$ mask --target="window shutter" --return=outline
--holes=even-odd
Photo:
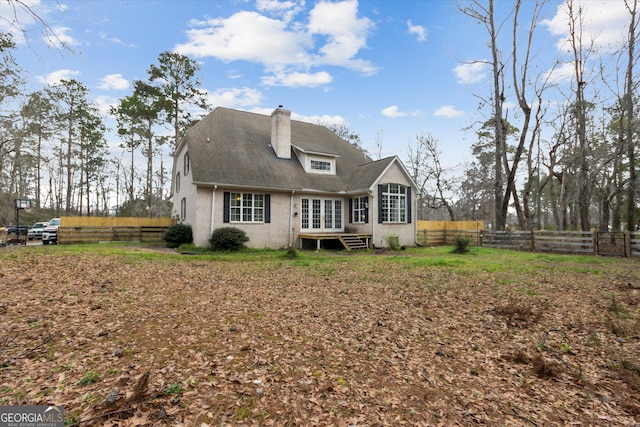
[[[378,198],[377,202],[378,206],[378,223],[382,223],[382,201],[383,185],[379,183],[378,188]]]
[[[270,223],[270,194],[265,194],[264,199],[264,222],[266,223]]]
[[[412,218],[411,214],[412,212],[411,193],[411,187],[407,187],[406,189],[407,203],[407,222],[410,223],[412,222]]]
[[[369,222],[369,197],[367,196],[365,196],[365,217],[364,221],[367,225]]]
[[[349,223],[353,223],[353,198],[350,198],[349,201]]]
[[[223,223],[229,223],[230,221],[230,192],[224,192],[223,197]]]

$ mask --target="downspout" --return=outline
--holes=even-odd
[[[376,204],[380,201],[375,200],[374,197],[374,191],[370,189],[368,193],[371,201],[369,204],[370,214],[369,216],[371,224],[371,229],[372,233],[371,244],[372,248],[375,248],[376,234],[376,229],[375,231],[377,220],[378,222],[377,214],[378,208],[374,209],[374,200]],[[374,211],[376,213],[376,217],[374,220]]]
[[[210,226],[210,230],[209,237],[211,236],[214,230],[214,226],[215,226],[214,222],[215,208],[215,199],[217,187],[215,184],[212,193],[211,209]]]
[[[289,248],[293,247],[293,221],[294,213],[293,209],[294,201],[295,190],[291,190],[290,205],[289,226],[289,235],[288,239],[289,243]]]
[[[416,247],[422,247],[423,245],[419,242],[417,238],[418,224],[419,223],[417,215],[418,210],[417,203],[418,200],[421,195],[416,193],[415,197],[415,201],[413,201],[412,205],[412,209],[415,209],[415,213],[412,212],[412,216],[414,219],[414,239]]]

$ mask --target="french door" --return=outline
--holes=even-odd
[[[305,231],[314,232],[343,232],[343,215],[342,200],[334,199],[312,198],[301,198],[301,229]]]

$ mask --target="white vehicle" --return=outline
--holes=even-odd
[[[49,221],[42,234],[42,241],[43,245],[48,245],[49,243],[53,243],[57,244],[57,237],[58,229],[60,225],[60,218],[54,218]]]
[[[37,222],[28,230],[27,234],[28,240],[38,239],[38,240],[42,238],[42,234],[44,230],[48,224],[48,222]]]

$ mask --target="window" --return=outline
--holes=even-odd
[[[318,171],[328,172],[331,171],[331,162],[318,160],[311,160],[310,162],[311,168],[311,170]]]
[[[398,184],[385,184],[379,186],[379,222],[404,223],[411,223],[410,200],[410,187]]]
[[[190,167],[190,163],[189,154],[187,151],[184,156],[184,172],[185,176],[189,173]]]
[[[269,222],[269,203],[270,199],[269,195],[263,194],[259,194],[232,192],[225,192],[225,215],[224,222]]]
[[[186,198],[182,198],[181,201],[181,207],[180,218],[183,222],[186,218]]]
[[[351,220],[352,223],[368,223],[368,196],[363,196],[361,197],[357,197],[352,199]]]
[[[180,190],[180,173],[178,173],[176,174],[175,185],[175,190],[177,194]]]

